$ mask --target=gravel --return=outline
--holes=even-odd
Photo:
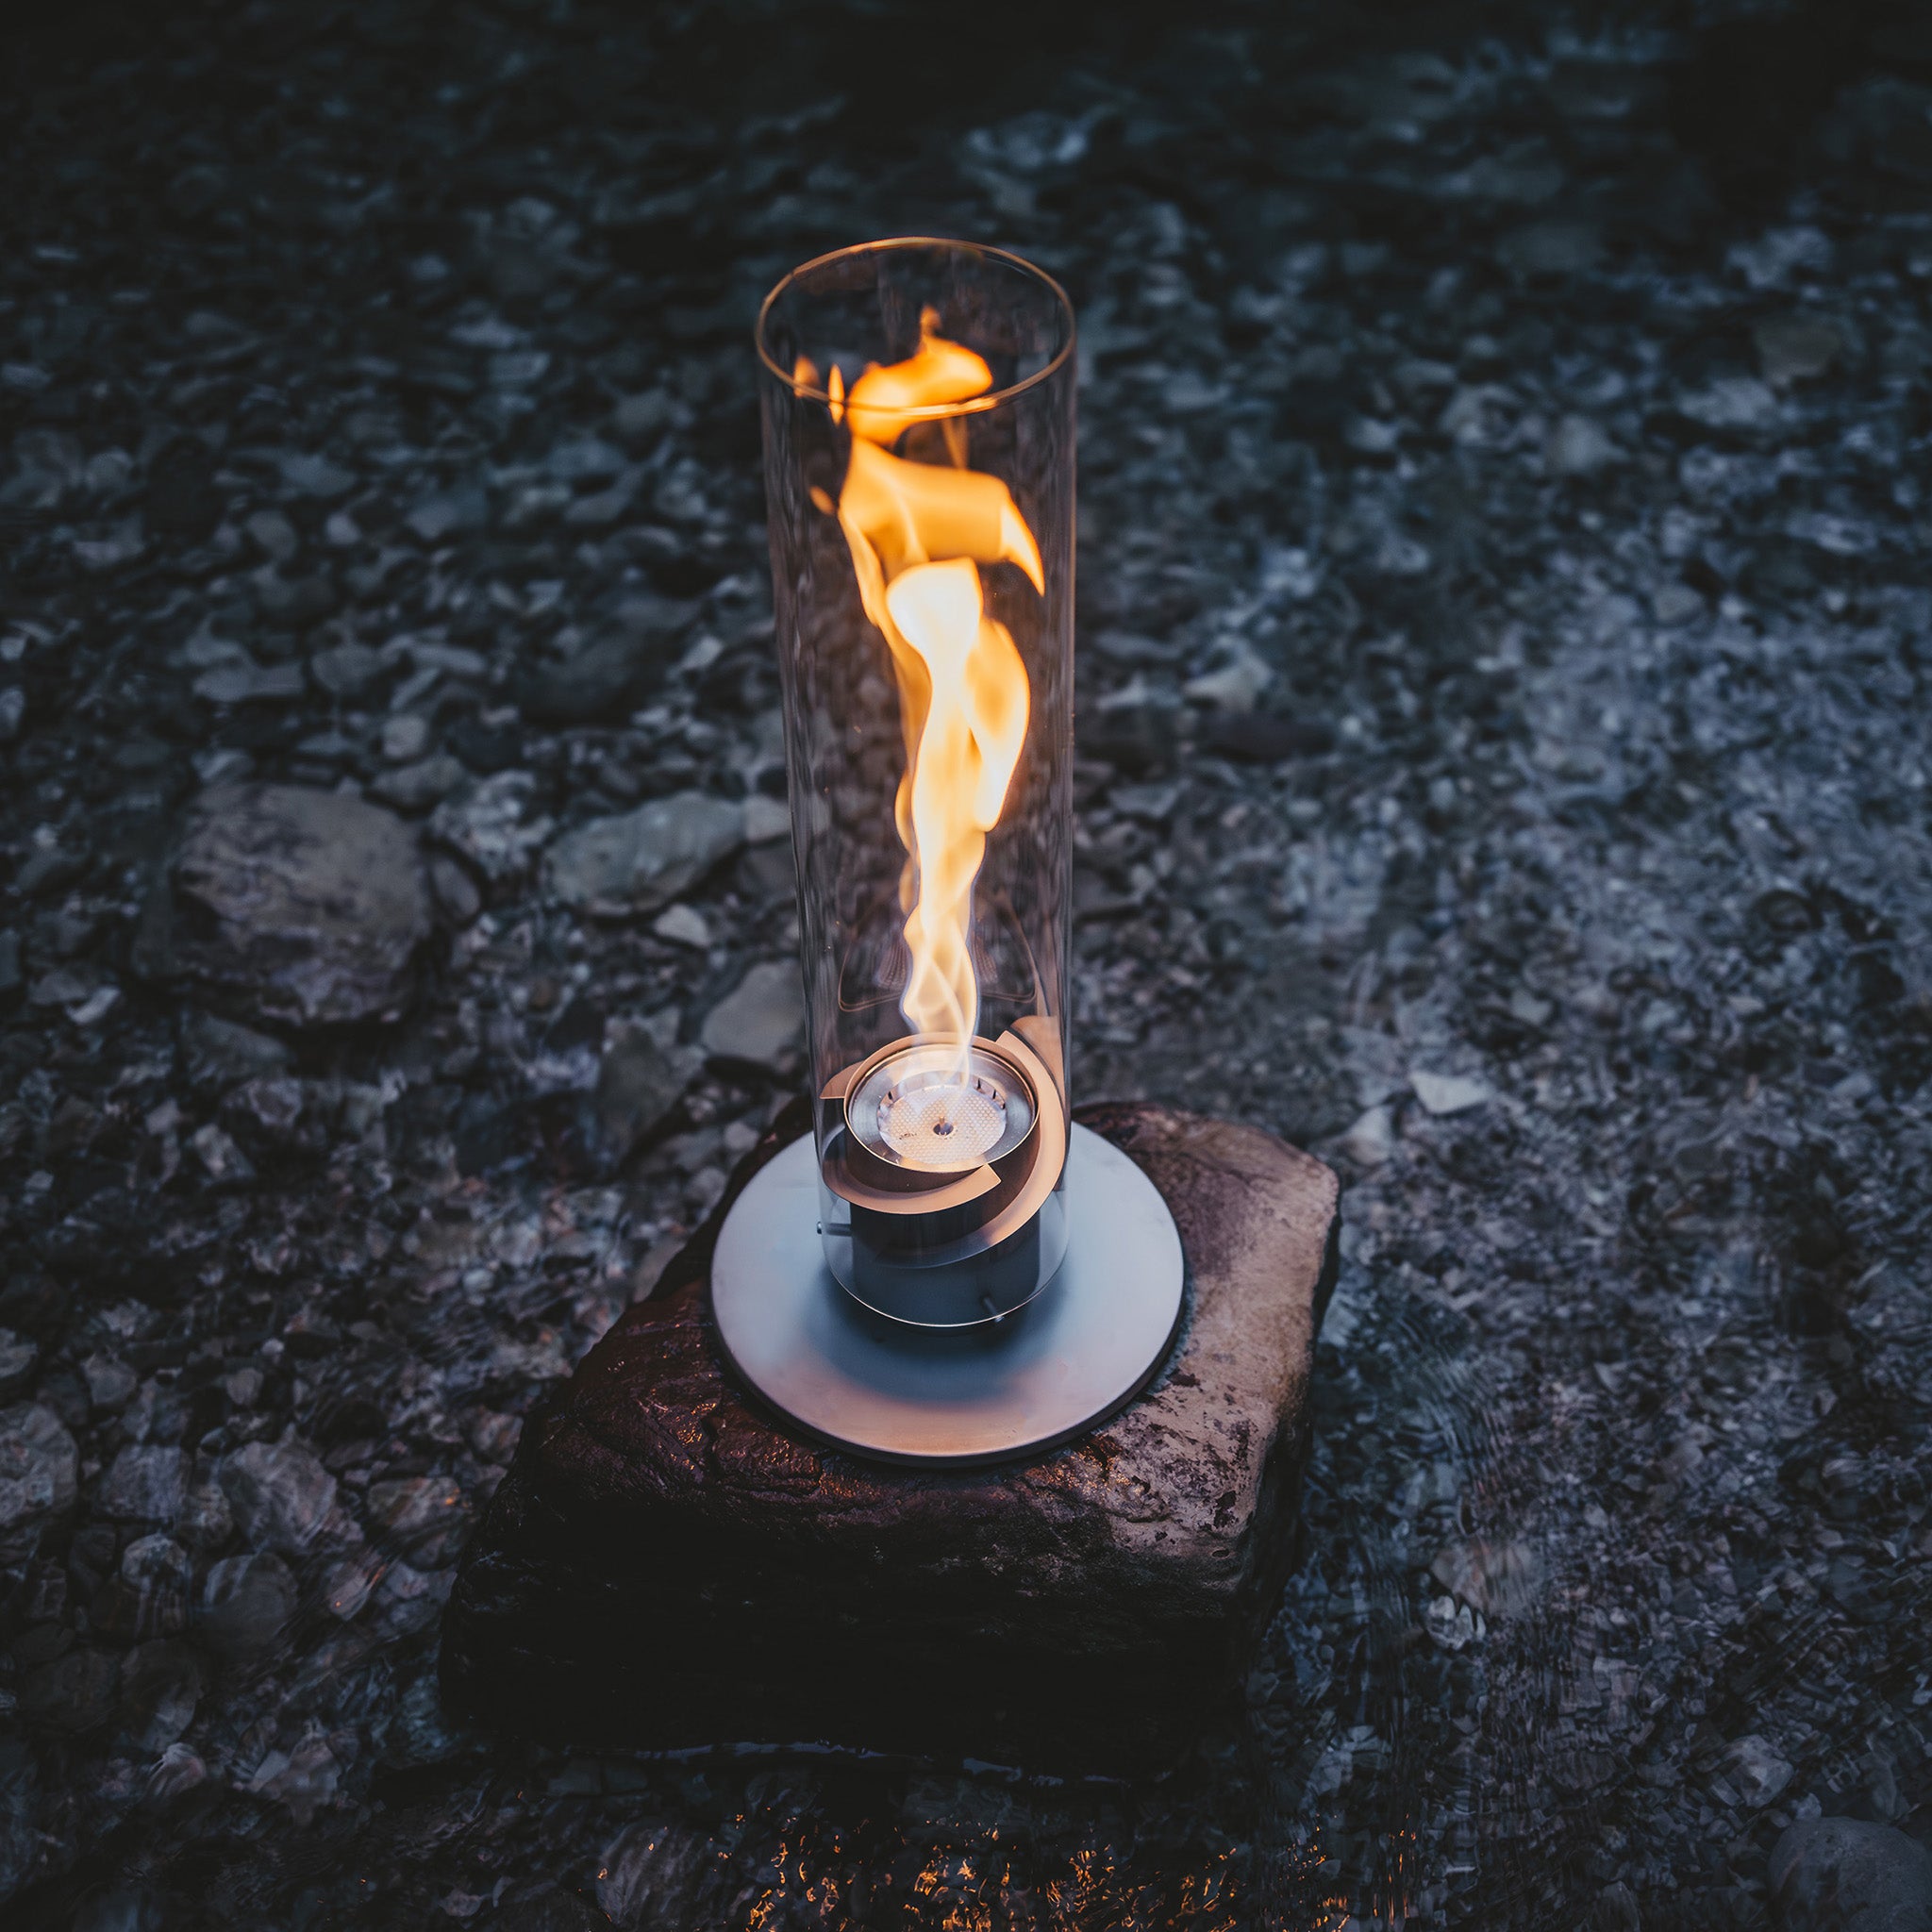
[[[1157,22],[994,7],[960,43],[869,7],[218,3],[54,12],[22,29],[4,125],[16,201],[0,296],[0,1898],[9,1925],[391,1925],[1112,1924],[1775,1925],[1784,1834],[1815,1823],[1930,1840],[1932,1155],[1925,690],[1932,54],[1911,8],[1208,8]],[[795,945],[749,323],[764,289],[822,249],[887,231],[985,235],[1060,276],[1082,316],[1074,1086],[1252,1120],[1331,1158],[1345,1179],[1342,1272],[1322,1341],[1302,1545],[1241,1723],[1157,1786],[1059,1787],[975,1767],[784,1757],[670,1763],[521,1753],[444,1722],[433,1667],[450,1567],[531,1408],[657,1274],[801,1077],[781,974]],[[703,835],[658,843],[656,806]]]

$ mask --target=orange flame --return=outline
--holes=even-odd
[[[978,990],[970,949],[973,887],[1016,767],[1027,723],[1029,691],[1025,670],[1008,629],[985,615],[978,565],[1010,561],[1044,594],[1043,570],[1037,542],[1002,480],[966,468],[966,422],[958,416],[939,418],[953,468],[907,460],[889,450],[909,425],[906,412],[967,401],[991,388],[991,371],[975,352],[938,336],[938,314],[924,310],[919,352],[903,362],[868,368],[846,391],[835,366],[826,384],[836,422],[842,415],[852,433],[850,459],[836,510],[852,554],[864,609],[889,644],[899,691],[908,765],[894,804],[898,833],[909,856],[901,893],[912,969],[900,1006],[913,1030],[957,1040],[962,1063],[978,1021]]]

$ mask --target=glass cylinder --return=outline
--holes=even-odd
[[[849,248],[800,267],[768,296],[758,324],[769,528],[820,1164],[822,1237],[831,1272],[859,1302],[899,1321],[947,1328],[1003,1319],[1050,1281],[1065,1254],[1064,1174],[1069,1128],[1067,989],[1071,909],[1075,330],[1069,302],[1053,279],[1013,255],[960,242],[907,238]]]

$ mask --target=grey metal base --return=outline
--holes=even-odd
[[[809,1134],[785,1149],[756,1174],[731,1209],[718,1237],[710,1274],[713,1308],[721,1341],[737,1374],[773,1407],[826,1442],[877,1459],[925,1466],[985,1464],[1041,1453],[1081,1433],[1117,1412],[1152,1379],[1178,1328],[1183,1304],[1184,1260],[1174,1222],[1156,1187],[1128,1157],[1086,1127],[1074,1126],[1069,1148],[1066,1191],[1069,1239],[1066,1261],[1041,1295],[1004,1321],[960,1331],[916,1329],[871,1313],[841,1289],[825,1265],[817,1231],[819,1202],[816,1148]]]

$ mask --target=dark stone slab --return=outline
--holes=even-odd
[[[530,1425],[458,1581],[444,1622],[442,1663],[446,1699],[470,1718],[556,1740],[649,1748],[790,1740],[983,1757],[1047,1769],[1128,1768],[1172,1755],[1232,1700],[1245,1653],[1288,1567],[1307,1433],[1313,1339],[1334,1270],[1337,1181],[1323,1164],[1256,1129],[1141,1105],[1106,1105],[1080,1116],[1141,1164],[1174,1209],[1189,1264],[1189,1307],[1174,1355],[1143,1397],[1091,1436],[1029,1463],[946,1474],[888,1468],[825,1449],[780,1424],[737,1386],[722,1364],[708,1311],[706,1274],[717,1218],[671,1266],[656,1297],[630,1309]],[[777,1133],[751,1157],[736,1187],[783,1142]]]

